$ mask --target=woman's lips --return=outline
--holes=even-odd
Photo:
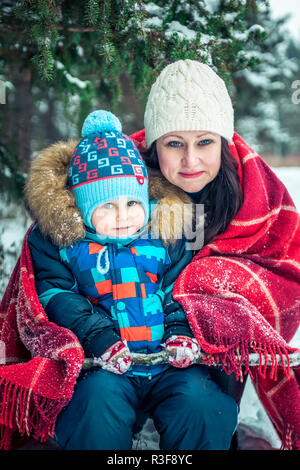
[[[205,172],[203,171],[199,171],[197,172],[189,173],[179,172],[179,173],[181,177],[189,179],[190,178],[196,178],[200,176]]]

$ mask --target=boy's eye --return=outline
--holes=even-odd
[[[131,200],[130,202],[129,200],[127,204],[129,207],[134,206],[138,204],[139,204],[139,202],[134,200]]]
[[[113,204],[111,203],[107,203],[103,204],[103,206],[104,209],[109,209],[113,208]]]

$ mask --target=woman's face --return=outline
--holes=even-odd
[[[221,162],[221,136],[205,131],[174,131],[166,134],[159,138],[156,143],[159,165],[162,173],[168,181],[189,193],[198,192],[216,177],[219,171]]]

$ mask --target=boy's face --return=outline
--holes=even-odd
[[[145,213],[142,204],[138,201],[130,199],[124,198],[125,199],[113,200],[100,205],[94,210],[91,220],[95,229],[98,234],[114,238],[126,238],[133,235],[143,226],[145,219]]]

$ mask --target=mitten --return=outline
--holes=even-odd
[[[111,346],[105,351],[101,354],[100,359],[102,368],[106,370],[110,371],[116,374],[123,374],[128,370],[131,365],[131,358],[130,351],[127,346],[126,342],[118,341]]]
[[[171,365],[178,368],[185,368],[191,365],[200,355],[201,350],[199,345],[195,338],[191,338],[186,336],[178,336],[172,335],[166,342],[165,350],[166,350],[168,356],[168,360]]]

